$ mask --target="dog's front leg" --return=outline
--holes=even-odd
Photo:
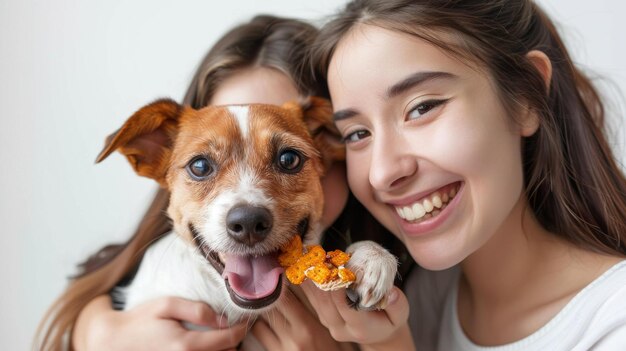
[[[356,309],[362,310],[385,309],[387,302],[387,297],[392,288],[397,271],[398,262],[395,256],[390,253],[380,245],[372,241],[360,241],[349,246],[346,251],[352,255],[346,266],[356,274],[356,281],[347,291],[348,298],[353,302]]]

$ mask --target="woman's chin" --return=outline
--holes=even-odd
[[[418,265],[425,269],[433,271],[439,271],[448,269],[460,263],[464,259],[458,255],[452,255],[448,249],[446,253],[439,250],[416,248],[410,246],[410,243],[407,247],[411,255],[415,260]]]

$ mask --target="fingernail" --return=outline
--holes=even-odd
[[[354,290],[350,288],[347,288],[346,291],[346,296],[349,301],[353,303],[358,303],[359,301],[359,297],[358,293]]]
[[[388,296],[387,302],[389,303],[387,304],[391,304],[395,303],[398,299],[399,295],[397,290],[395,289],[393,289]]]

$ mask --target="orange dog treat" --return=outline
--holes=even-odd
[[[326,253],[322,247],[318,245],[308,246],[307,249],[308,252],[298,260],[308,265],[309,267],[324,263],[326,259]]]
[[[302,283],[306,277],[305,272],[306,268],[304,269],[295,265],[288,267],[285,272],[286,275],[289,281],[293,284],[298,285]]]
[[[355,274],[344,266],[350,258],[350,255],[340,250],[336,250],[326,253],[324,249],[319,245],[314,245],[308,246],[304,249],[299,235],[296,235],[290,242],[281,249],[281,253],[278,257],[279,262],[285,269],[286,276],[290,282],[296,285],[300,284],[307,278],[314,282],[314,284],[323,290],[334,290],[348,286],[357,279]]]
[[[338,272],[338,274],[342,281],[348,281],[352,282],[356,280],[356,277],[354,273],[350,270],[344,267],[339,267]]]
[[[312,267],[309,267],[305,272],[306,277],[310,279],[314,282],[319,284],[323,284],[328,282],[331,274],[331,270],[323,264],[318,264]]]
[[[339,267],[345,265],[350,258],[350,255],[340,250],[335,250],[327,253],[328,258],[329,257],[330,261],[334,266]]]
[[[330,273],[329,280],[332,281],[341,280],[341,278],[339,276],[339,269],[337,268],[331,268]]]
[[[281,249],[281,253],[278,257],[279,264],[283,267],[288,267],[294,265],[303,254],[303,246],[299,235],[295,235],[291,241],[287,245]]]

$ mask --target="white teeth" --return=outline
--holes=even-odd
[[[432,202],[430,200],[426,199],[423,202],[423,206],[427,213],[432,211],[434,207]]]
[[[409,221],[411,221],[421,217],[422,216],[417,217],[415,211],[408,207],[405,207],[403,210],[403,214],[405,215],[405,219]]]
[[[398,215],[402,218],[404,218],[405,217],[403,213],[403,209],[399,207],[394,208],[396,209]]]
[[[434,193],[431,198],[427,198],[420,202],[416,202],[411,206],[395,207],[398,216],[408,221],[412,221],[421,219],[429,214],[431,214],[426,218],[431,218],[438,215],[442,209],[446,207],[449,201],[456,195],[457,191],[456,187],[453,187],[449,192],[441,194],[438,192]]]
[[[420,204],[419,203],[415,203],[412,207],[412,211],[411,211],[415,218],[419,218],[423,217],[426,213],[427,212],[424,207]]]
[[[437,208],[441,208],[443,204],[442,200],[438,193],[434,195],[432,199],[432,204]]]

